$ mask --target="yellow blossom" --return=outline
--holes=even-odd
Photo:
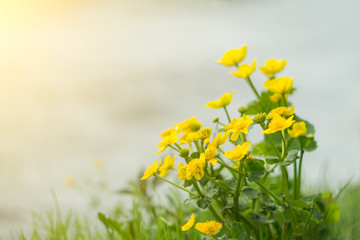
[[[172,128],[170,128],[161,133],[160,139],[161,137],[162,139],[158,145],[156,146],[161,148],[155,153],[159,153],[162,152],[170,145],[176,143],[177,139],[177,133],[178,133],[176,129]]]
[[[289,110],[287,107],[279,107],[274,109],[268,114],[266,118],[269,119],[271,119],[277,114],[283,117],[293,115],[294,113],[294,108],[292,105],[292,108],[291,106]]]
[[[305,122],[297,122],[293,124],[293,126],[292,130],[287,130],[289,135],[293,138],[296,138],[300,136],[306,136],[307,132],[307,130]]]
[[[217,152],[217,148],[216,147],[212,145],[208,145],[208,147],[206,148],[204,153],[206,162],[210,162],[210,163],[213,167],[217,161],[217,159],[215,157]]]
[[[203,223],[197,223],[195,227],[196,229],[197,230],[207,235],[211,235],[211,236],[215,235],[218,230],[222,227],[222,223],[221,223],[214,221],[207,221]]]
[[[272,102],[277,103],[281,101],[283,97],[282,94],[278,93],[275,93],[269,97]],[[289,95],[290,94],[285,94],[285,99],[287,99]]]
[[[184,180],[186,176],[187,169],[187,165],[182,164],[184,163],[179,163],[178,166],[178,174],[177,174],[179,178],[179,180]]]
[[[198,131],[194,132],[190,132],[183,135],[180,139],[180,144],[182,144],[190,142],[195,141],[201,138],[201,133]]]
[[[179,132],[184,132],[186,133],[191,132],[195,132],[201,128],[202,124],[202,123],[198,121],[196,117],[193,117],[189,119],[185,119],[183,122],[179,123],[181,124],[177,123],[174,124]]]
[[[209,145],[211,145],[217,147],[220,145],[224,144],[228,138],[230,134],[230,132],[220,132],[211,142]]]
[[[285,66],[287,62],[286,60],[278,60],[274,58],[266,60],[264,66],[261,66],[259,67],[262,72],[267,76],[270,78],[273,78],[275,74],[276,73],[280,72]]]
[[[170,172],[174,164],[175,160],[175,156],[171,157],[169,154],[168,156],[166,156],[162,165],[160,166],[159,171],[160,171],[159,176],[163,177],[169,172]]]
[[[234,92],[233,90],[231,94],[227,93],[223,94],[221,97],[216,100],[209,102],[206,105],[206,107],[214,109],[218,109],[226,106],[229,105],[232,99]]]
[[[156,163],[151,165],[149,168],[148,167],[144,173],[144,176],[139,180],[144,180],[150,178],[152,176],[158,171],[159,167],[159,162],[160,161],[156,160]]]
[[[96,161],[95,159],[94,166],[97,170],[100,170],[104,168],[105,166],[105,164],[103,160],[101,159],[97,159]]]
[[[191,180],[193,176],[194,177],[198,180],[202,180],[201,179],[204,175],[205,159],[205,155],[203,154],[201,154],[199,159],[193,159],[188,163],[186,171],[186,179],[189,180]]]
[[[275,132],[283,130],[290,127],[295,121],[296,120],[293,120],[294,115],[287,119],[277,114],[276,113],[268,125],[268,129],[267,129],[261,132],[267,134],[275,133]]]
[[[205,144],[206,144],[210,141],[210,137],[212,132],[212,129],[209,127],[204,128],[199,130],[201,137],[199,138],[203,139]]]
[[[226,151],[225,154],[226,157],[232,160],[234,159],[238,161],[244,158],[249,152],[249,148],[251,144],[250,142],[245,142],[241,145],[237,145],[232,151]]]
[[[193,212],[190,218],[187,222],[187,223],[183,225],[181,229],[182,231],[186,231],[192,228],[193,224],[194,226],[195,218],[194,214]]]
[[[238,49],[232,49],[228,50],[220,60],[216,61],[216,62],[225,66],[234,66],[241,62],[245,57],[247,52],[247,46],[245,45]]]
[[[278,93],[283,94],[287,92],[292,88],[293,80],[292,78],[288,77],[281,77],[283,78],[278,78],[271,80],[269,80],[265,81],[264,86],[266,88],[270,91],[274,93]]]
[[[256,60],[254,60],[252,65],[246,64],[242,64],[242,65],[238,67],[237,72],[232,72],[230,73],[236,77],[241,78],[248,78],[254,71],[256,67]]]
[[[242,133],[246,134],[248,133],[248,128],[253,122],[253,120],[248,116],[243,115],[245,116],[237,118],[236,119],[232,119],[228,126],[223,127],[223,128],[229,130],[226,132],[232,133],[231,137],[231,141],[236,141],[238,138],[240,134],[240,132],[244,132]]]
[[[76,184],[74,183],[76,182],[74,177],[70,176],[69,176],[67,177],[66,177],[65,181],[65,185],[68,187],[72,187]]]

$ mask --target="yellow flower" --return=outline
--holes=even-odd
[[[183,135],[180,139],[180,144],[182,144],[190,142],[195,141],[201,138],[201,133],[198,131],[194,132],[190,132]]]
[[[212,145],[208,145],[208,147],[206,148],[204,153],[206,162],[210,162],[210,163],[213,167],[217,161],[217,159],[215,157],[217,152],[217,148],[216,147]]]
[[[74,177],[70,176],[69,176],[67,177],[66,177],[65,181],[65,185],[68,187],[72,187],[76,184],[74,183],[76,182]]]
[[[161,148],[155,153],[159,153],[162,152],[170,145],[176,143],[177,139],[177,133],[178,133],[176,129],[172,128],[170,128],[161,133],[160,139],[161,137],[162,139],[158,145],[156,146]]]
[[[294,113],[294,108],[293,106],[289,109],[286,107],[279,107],[275,109],[274,109],[268,114],[266,118],[269,119],[271,119],[277,114],[283,117],[293,115]]]
[[[95,159],[94,166],[97,170],[100,170],[104,168],[105,166],[105,164],[103,160],[101,159],[97,159],[96,161]]]
[[[225,154],[226,157],[232,160],[233,159],[237,160],[238,161],[244,158],[249,152],[249,148],[251,144],[250,142],[246,142],[241,145],[237,145],[232,151],[226,151]]]
[[[205,144],[206,144],[210,141],[210,137],[212,132],[212,129],[209,127],[204,128],[199,130],[201,137],[199,138],[203,139]]]
[[[283,130],[290,127],[295,121],[296,120],[293,120],[294,115],[293,114],[290,118],[286,119],[277,114],[276,113],[268,125],[268,129],[267,129],[261,132],[267,134],[275,133],[275,132]]]
[[[206,105],[206,107],[214,109],[218,109],[226,106],[229,105],[232,99],[234,91],[233,90],[231,94],[227,93],[223,94],[223,96],[222,96],[216,100],[209,102]]]
[[[274,58],[266,60],[264,66],[261,66],[259,67],[262,72],[267,76],[270,78],[274,77],[275,73],[277,73],[281,71],[285,66],[287,62],[286,60],[278,60]]]
[[[236,77],[241,78],[248,78],[254,71],[256,67],[256,60],[254,60],[252,65],[246,64],[242,64],[242,65],[238,67],[237,72],[232,72],[230,73]]]
[[[179,123],[181,124],[177,123],[174,124],[179,132],[184,132],[186,133],[191,132],[195,132],[201,128],[202,124],[202,123],[198,121],[196,117],[193,117],[189,119],[185,119],[183,122]]]
[[[293,124],[293,126],[292,130],[287,130],[289,135],[293,138],[296,138],[300,136],[306,136],[307,132],[307,128],[306,127],[305,122],[297,122]]]
[[[211,235],[211,236],[215,235],[215,234],[222,226],[222,224],[218,222],[214,221],[207,221],[203,223],[197,223],[195,227],[196,229],[197,230],[207,235]]]
[[[211,142],[209,145],[211,145],[217,147],[220,145],[224,144],[228,138],[230,134],[230,132],[224,132],[226,133],[220,132]]]
[[[193,159],[188,163],[186,171],[186,179],[189,180],[191,180],[193,176],[194,177],[198,180],[202,180],[201,179],[204,175],[205,159],[205,155],[203,154],[201,154],[199,159]]]
[[[186,231],[192,228],[193,224],[194,226],[195,218],[194,214],[193,212],[190,218],[187,222],[187,223],[183,225],[181,229],[182,231]]]
[[[281,101],[282,99],[282,94],[278,93],[275,93],[269,97],[272,102],[277,103]],[[287,99],[289,95],[290,94],[285,94],[285,99]]]
[[[240,134],[240,132],[244,132],[242,133],[246,134],[248,133],[248,128],[253,121],[249,116],[245,116],[237,118],[236,119],[232,119],[228,126],[223,127],[223,128],[229,130],[226,132],[232,133],[231,137],[231,141],[236,141],[238,138]]]
[[[168,173],[169,173],[173,166],[175,161],[175,156],[171,157],[169,154],[168,156],[166,156],[162,165],[160,166],[159,171],[160,171],[159,176],[163,177]]]
[[[236,65],[242,61],[245,58],[247,50],[247,46],[245,45],[238,49],[232,49],[228,50],[220,60],[216,61],[216,62],[226,66],[232,66]]]
[[[149,178],[155,174],[158,171],[159,167],[159,163],[157,159],[156,162],[156,163],[151,165],[149,168],[148,167],[144,173],[144,176],[139,180],[144,180]]]
[[[271,80],[266,80],[263,86],[273,93],[278,93],[283,94],[287,92],[292,88],[293,80],[292,78],[288,77],[281,77],[283,78],[278,78]]]
[[[187,169],[187,165],[182,164],[184,163],[179,163],[178,166],[178,174],[177,174],[179,178],[179,180],[184,180],[186,176]]]

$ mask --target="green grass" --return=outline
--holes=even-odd
[[[120,206],[119,204],[112,206],[108,212],[100,213],[96,216],[87,216],[79,217],[75,212],[68,212],[63,215],[54,193],[54,198],[55,206],[53,210],[43,215],[37,213],[33,213],[33,228],[32,232],[26,234],[21,231],[11,237],[12,239],[31,240],[94,240],[116,240],[120,239],[129,240],[168,240],[181,239],[198,240],[202,239],[202,235],[196,231],[192,230],[185,232],[181,231],[181,227],[191,214],[195,208],[195,204],[190,201],[184,203],[178,192],[166,190],[166,194],[157,193],[154,189],[159,189],[161,183],[155,177],[149,181],[134,181],[126,187],[117,193],[131,196],[133,200],[131,206],[127,208]],[[345,187],[337,197],[335,194],[340,212],[340,219],[336,222],[331,222],[333,239],[360,239],[360,219],[359,215],[360,207],[360,183]],[[211,213],[204,211],[197,217],[200,219],[207,219],[212,218]]]

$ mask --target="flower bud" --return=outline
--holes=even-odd
[[[264,112],[263,113],[259,113],[256,115],[255,115],[253,119],[255,123],[260,124],[264,123],[266,119],[267,114]]]
[[[218,117],[214,117],[213,119],[213,123],[215,123],[219,122],[219,118]]]
[[[307,137],[310,139],[313,139],[314,137],[314,135],[313,134],[309,134]]]
[[[185,158],[189,156],[189,149],[185,148],[184,148],[180,150],[179,156],[183,158]]]
[[[242,106],[238,108],[239,113],[244,114],[246,113],[247,109],[246,107]]]

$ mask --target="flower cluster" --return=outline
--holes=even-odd
[[[177,169],[173,168],[175,161],[175,156],[166,156],[163,161],[156,160],[145,172],[141,180],[156,176],[187,192],[191,195],[191,199],[195,199],[200,209],[208,209],[216,221],[210,219],[196,224],[195,229],[200,232],[216,239],[216,235],[224,235],[238,238],[230,228],[242,220],[248,235],[259,230],[255,226],[257,217],[261,216],[262,220],[279,213],[270,210],[263,201],[267,199],[274,201],[274,205],[282,215],[284,204],[292,199],[299,201],[301,194],[301,162],[305,151],[312,151],[316,145],[313,136],[313,128],[311,124],[303,120],[296,115],[294,106],[287,100],[292,93],[293,79],[289,77],[277,77],[287,64],[286,60],[268,59],[259,69],[267,78],[264,82],[263,86],[266,90],[259,94],[252,82],[250,77],[256,69],[256,60],[251,64],[239,64],[246,58],[247,46],[243,47],[227,51],[217,63],[228,67],[235,66],[237,70],[230,73],[235,77],[245,79],[257,97],[257,101],[251,103],[246,107],[240,107],[236,117],[231,118],[227,108],[233,101],[234,91],[224,93],[220,98],[208,102],[205,106],[212,109],[224,109],[227,119],[227,123],[215,118],[213,127],[203,127],[196,117],[186,119],[161,133],[158,154],[169,148],[179,154]],[[295,226],[299,221],[294,211],[301,212],[300,210],[290,207],[285,209],[286,213],[276,226],[272,226],[272,234],[288,230],[280,226],[293,226],[293,234],[298,234]],[[281,168],[282,177],[281,190],[285,197],[280,198],[266,185],[268,176],[277,167]],[[259,143],[253,143],[247,140],[249,132],[256,127],[260,128],[265,140]],[[241,213],[239,199],[243,191],[248,200],[257,199],[254,203],[246,202],[241,203],[254,207],[253,212],[247,212]],[[290,197],[287,167],[292,164],[295,172]],[[195,214],[193,213],[187,223],[182,226],[181,230],[186,231],[191,230],[195,222]],[[177,171],[178,183],[173,182],[163,177],[173,170]],[[264,195],[260,199],[258,192]],[[300,157],[299,168],[297,166]],[[263,204],[260,209],[259,204]],[[280,230],[276,230],[277,225]]]

